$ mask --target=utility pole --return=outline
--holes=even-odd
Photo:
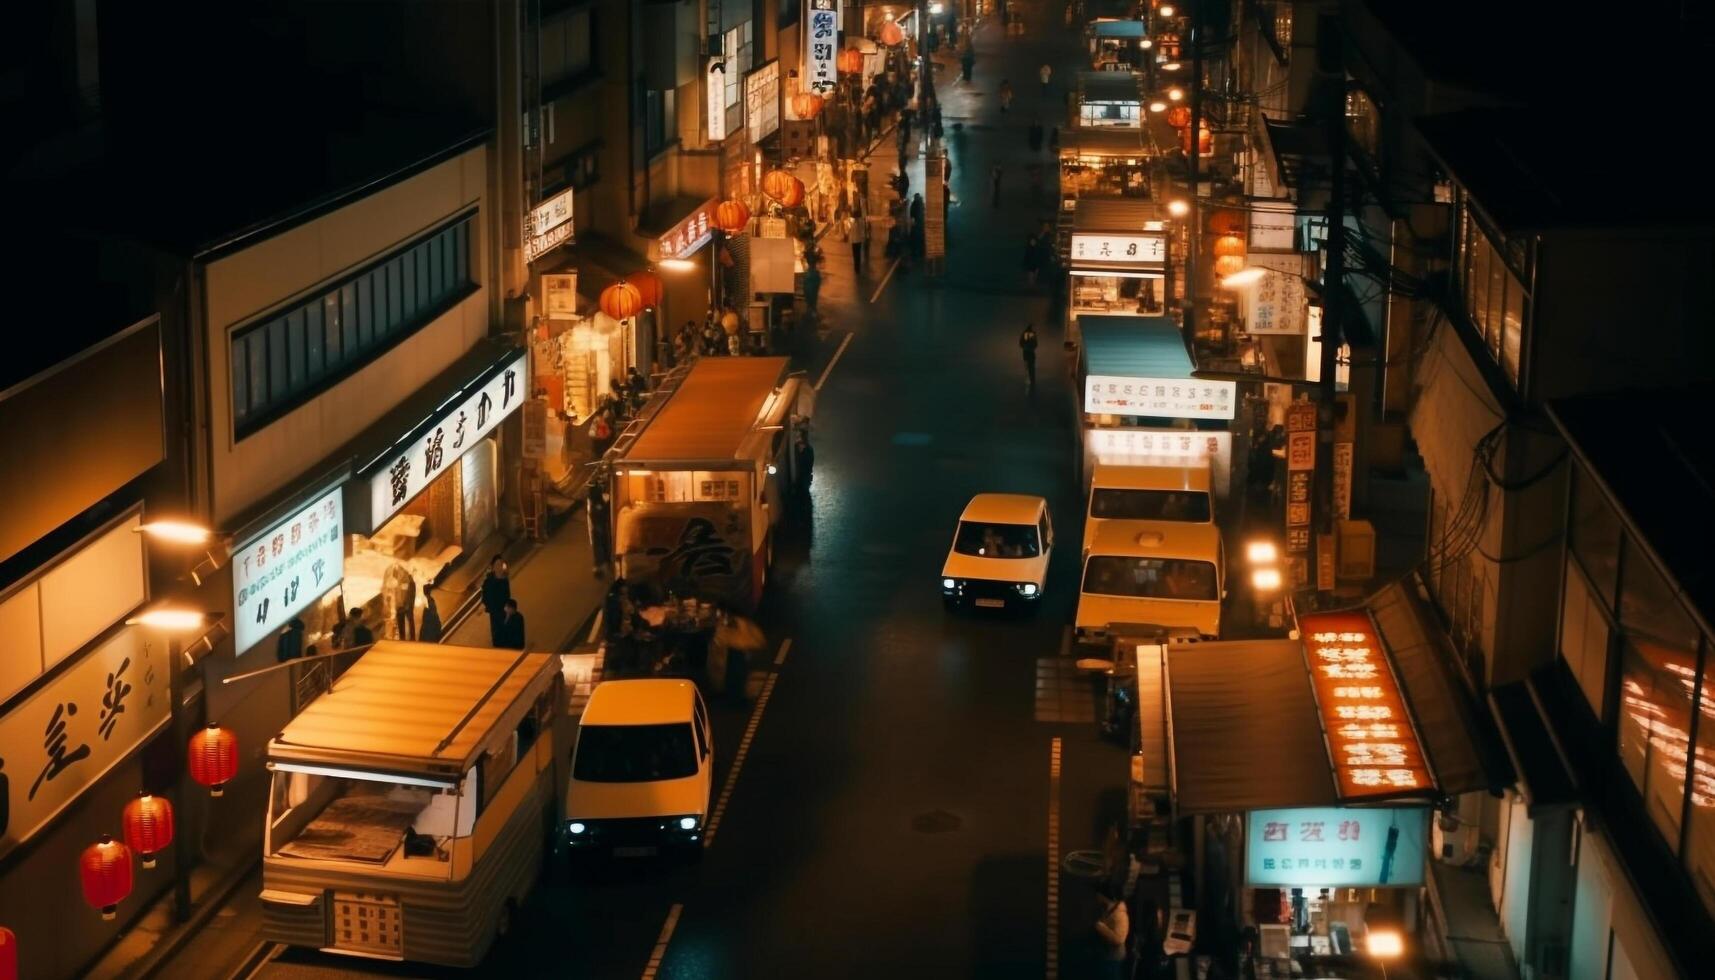
[[[1189,27],[1186,40],[1191,49],[1191,71],[1189,81],[1190,118],[1188,129],[1188,194],[1186,270],[1183,331],[1188,348],[1195,340],[1198,262],[1202,215],[1198,195],[1202,110],[1201,83],[1203,68],[1200,5],[1199,0],[1185,0],[1189,13]]]
[[[1317,448],[1314,473],[1315,489],[1315,552],[1318,593],[1322,595],[1320,567],[1335,560],[1332,554],[1324,556],[1323,549],[1334,547],[1335,524],[1333,459],[1337,395],[1336,374],[1342,329],[1345,228],[1343,211],[1345,192],[1345,78],[1343,68],[1340,23],[1337,15],[1319,19],[1319,67],[1327,85],[1327,104],[1323,107],[1328,153],[1331,164],[1323,277],[1323,305],[1317,421]]]

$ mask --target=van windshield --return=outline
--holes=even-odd
[[[683,778],[695,775],[697,764],[691,723],[652,725],[584,725],[579,732],[573,778],[588,782],[647,782]]]
[[[1210,499],[1206,492],[1186,490],[1174,491],[1135,489],[1096,488],[1092,491],[1089,516],[1099,519],[1118,519],[1208,523],[1211,519]]]
[[[960,521],[953,550],[960,554],[993,558],[1033,558],[1040,555],[1037,526],[1030,524],[1019,524]]]
[[[1087,594],[1137,598],[1217,601],[1220,596],[1215,566],[1211,562],[1194,560],[1101,555],[1091,555],[1086,562],[1082,592]]]

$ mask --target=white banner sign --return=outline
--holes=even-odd
[[[1191,379],[1155,379],[1092,375],[1086,378],[1085,411],[1090,413],[1165,418],[1210,419],[1231,419],[1235,417],[1236,385],[1229,381],[1202,381]]]
[[[550,274],[541,276],[542,290],[544,301],[544,315],[549,319],[572,320],[577,318],[577,274],[573,272],[568,274]]]
[[[779,61],[775,59],[747,74],[744,84],[745,94],[745,116],[749,143],[758,143],[778,130],[780,120]]]
[[[287,621],[343,579],[343,505],[341,489],[336,487],[314,502],[241,547],[235,549],[232,559],[235,619],[235,651],[241,655],[268,639]]]
[[[526,352],[521,353],[477,390],[470,391],[459,403],[443,412],[426,433],[397,453],[370,478],[371,522],[376,529],[439,476],[447,467],[519,407],[529,392]]]
[[[1246,884],[1253,887],[1346,887],[1417,886],[1423,884],[1428,810],[1417,808],[1327,808],[1251,810],[1247,815]]]
[[[708,59],[705,77],[706,110],[707,120],[707,137],[709,142],[719,142],[727,136],[725,97],[726,64],[723,58],[716,56]]]
[[[1246,331],[1252,334],[1281,335],[1302,335],[1305,329],[1308,300],[1304,280],[1296,275],[1271,270],[1266,272],[1263,278],[1247,291],[1246,304]]]
[[[164,643],[146,638],[141,627],[128,627],[97,647],[0,720],[0,857],[33,835],[169,719],[168,673],[170,668]]]
[[[1071,239],[1071,260],[1080,263],[1110,263],[1146,266],[1162,266],[1166,260],[1166,237],[1158,235],[1096,234],[1072,234]]]
[[[806,90],[825,95],[832,92],[837,83],[836,58],[838,41],[836,0],[805,0],[806,6],[803,66],[803,85]]]
[[[523,240],[527,263],[534,260],[571,237],[573,228],[574,189],[568,188],[539,205],[526,216],[523,226]]]
[[[1086,431],[1088,450],[1094,462],[1107,465],[1162,466],[1183,466],[1206,462],[1210,467],[1212,485],[1217,497],[1225,499],[1230,488],[1232,434],[1226,431],[1210,432],[1146,428],[1091,428]]]
[[[1290,202],[1275,204],[1263,202],[1252,202],[1249,219],[1249,251],[1290,251],[1296,248],[1297,219],[1295,206]]]

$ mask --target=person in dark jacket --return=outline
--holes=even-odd
[[[303,656],[303,642],[306,626],[300,618],[293,617],[278,633],[276,654],[277,661],[283,663]]]
[[[797,478],[797,490],[803,494],[808,494],[812,483],[814,460],[814,451],[804,430],[798,430],[794,447],[794,465]]]
[[[1035,384],[1035,360],[1038,343],[1038,338],[1033,324],[1027,324],[1019,338],[1019,344],[1027,375],[1027,389],[1033,391]]]
[[[585,507],[592,552],[593,573],[598,578],[604,576],[612,559],[611,534],[611,514],[606,486],[597,479],[590,486]]]
[[[491,633],[491,645],[500,646],[500,630],[505,614],[505,605],[511,598],[510,584],[506,562],[497,554],[491,561],[490,569],[482,582],[481,591],[482,603],[489,616]]]
[[[504,603],[503,616],[495,645],[504,649],[524,650],[525,646],[525,619],[518,609],[518,605],[515,599],[508,598]]]
[[[351,647],[361,647],[376,643],[376,636],[362,618],[362,611],[354,606],[349,613]]]
[[[441,641],[443,634],[443,626],[436,602],[432,593],[425,591],[425,606],[418,634],[419,641],[426,643],[437,643]]]

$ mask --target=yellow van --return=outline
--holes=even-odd
[[[1094,467],[1087,502],[1084,547],[1089,549],[1101,524],[1113,520],[1215,526],[1215,512],[1209,464],[1190,466],[1164,466],[1099,464]]]
[[[1079,642],[1101,643],[1120,626],[1145,624],[1177,630],[1194,629],[1202,638],[1218,639],[1225,588],[1224,550],[1218,527],[1212,524],[1109,520],[1101,522],[1084,554],[1082,578],[1075,620],[1075,635]]]

